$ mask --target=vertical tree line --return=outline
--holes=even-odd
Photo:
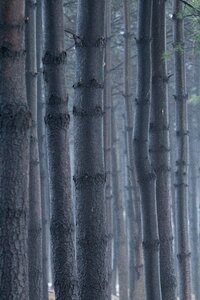
[[[73,1],[63,0],[1,0],[0,5],[0,300],[48,300],[50,296],[58,300],[177,300],[188,300],[200,298],[199,280],[200,276],[199,246],[200,236],[199,222],[200,134],[199,128],[200,78],[199,31],[200,5],[197,0],[183,1],[145,0],[77,0]]]

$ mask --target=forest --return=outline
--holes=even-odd
[[[10,0],[0,0],[0,300],[200,300],[200,75],[200,0]]]

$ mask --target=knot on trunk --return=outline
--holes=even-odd
[[[98,173],[94,175],[90,175],[87,173],[84,174],[80,176],[74,176],[73,178],[75,185],[75,187],[77,190],[82,188],[82,187],[95,186],[93,185],[97,186],[105,184],[106,180],[106,176],[105,173]]]

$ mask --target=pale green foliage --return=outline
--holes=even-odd
[[[166,61],[170,59],[172,54],[173,53],[171,53],[167,51],[165,51],[162,55],[162,60],[165,60]]]
[[[193,105],[196,105],[200,103],[200,96],[198,95],[191,95],[189,99],[189,103]]]

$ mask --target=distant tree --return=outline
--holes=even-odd
[[[3,300],[13,299],[18,300],[25,300],[29,299],[28,284],[28,251],[27,247],[28,229],[28,183],[29,167],[30,115],[27,104],[25,76],[25,0],[2,0],[0,3],[0,53],[1,67],[0,80],[1,84],[0,89],[0,165],[1,165],[0,172],[0,298]]]
[[[105,82],[104,87],[104,114],[105,112],[104,119],[104,153],[106,176],[105,198],[106,204],[106,220],[108,240],[107,249],[106,260],[106,264],[108,269],[107,273],[108,279],[108,299],[111,299],[112,281],[112,236],[113,226],[112,203],[112,152],[111,148],[112,140],[111,142],[112,137],[111,122],[111,109],[112,111],[111,102],[112,95],[111,76],[111,68],[112,64],[111,57],[111,17],[112,5],[111,0],[107,0],[105,4],[105,37],[106,41],[105,56],[105,63],[104,72],[105,76],[104,81]]]
[[[160,1],[156,0],[153,0],[152,29],[152,94],[151,113],[150,136],[150,153],[152,165],[157,176],[156,185],[156,194],[157,206],[158,224],[160,240],[160,272],[161,280],[162,300],[176,300],[176,289],[175,266],[173,248],[173,239],[171,215],[171,195],[170,158],[169,127],[168,104],[167,85],[168,81],[166,65],[166,60],[164,56],[166,52],[166,40],[165,17],[165,0]]]
[[[43,57],[45,85],[46,89],[46,112],[45,121],[47,128],[47,141],[48,151],[51,194],[51,229],[52,249],[53,269],[55,294],[57,300],[72,299],[78,299],[77,290],[76,272],[75,251],[75,240],[73,206],[71,198],[71,193],[70,178],[71,174],[70,167],[69,150],[68,131],[69,117],[67,107],[67,98],[65,80],[65,73],[66,53],[64,45],[63,1],[45,0],[45,32],[46,36],[44,57]]]
[[[188,134],[189,136],[188,127],[187,98],[185,76],[184,44],[184,30],[183,7],[184,4],[178,0],[174,0],[174,11],[173,15],[174,25],[174,39],[175,61],[175,89],[176,111],[176,134],[177,138],[176,183],[176,198],[177,206],[176,204],[177,218],[177,238],[178,252],[177,256],[178,260],[179,276],[179,295],[180,299],[191,300],[191,255],[189,241],[188,211],[188,157]]]
[[[28,247],[29,269],[29,300],[38,300],[43,299],[42,292],[42,236],[41,203],[41,196],[40,173],[38,141],[37,126],[37,61],[36,38],[36,2],[26,2],[26,16],[27,20],[26,41],[26,48],[27,52],[26,61],[26,74],[27,96],[28,103],[32,116],[30,143],[30,160],[29,183],[29,226]]]
[[[121,170],[121,166],[119,146],[119,137],[117,131],[116,116],[113,108],[112,115],[112,159],[113,189],[113,203],[114,201],[113,207],[115,211],[115,215],[116,237],[115,235],[116,241],[116,250],[115,248],[117,258],[118,276],[119,292],[119,296],[121,300],[128,300],[129,296],[128,289],[128,249],[127,244],[125,223],[124,212],[124,203],[122,186]]]
[[[42,270],[43,300],[48,300],[48,278],[50,283],[51,281],[49,278],[50,256],[49,252],[50,244],[49,219],[50,215],[49,210],[50,203],[49,202],[49,186],[48,173],[46,141],[45,129],[44,118],[45,114],[44,91],[44,86],[42,70],[42,66],[43,44],[44,44],[43,37],[43,0],[37,1],[36,29],[37,63],[37,123],[38,135],[40,171],[41,198],[42,222]]]
[[[151,30],[152,8],[153,1],[145,1],[141,0],[139,4],[138,31],[138,37],[137,41],[138,51],[138,59],[137,98],[137,102],[135,120],[134,139],[135,161],[136,170],[141,193],[143,226],[143,240],[145,269],[146,291],[146,300],[161,300],[160,272],[159,257],[159,247],[160,243],[159,239],[157,213],[156,196],[156,176],[152,168],[149,155],[149,132],[151,85]]]
[[[74,119],[74,133],[75,173],[74,177],[77,211],[76,209],[77,221],[77,259],[80,290],[80,298],[83,300],[93,299],[98,300],[106,299],[107,293],[108,283],[106,279],[106,262],[105,257],[107,244],[104,190],[105,184],[105,174],[103,148],[103,64],[105,40],[104,39],[104,17],[105,1],[93,0],[79,0],[78,4],[77,27],[75,38],[76,54],[76,83],[74,84],[75,94],[75,98],[73,111]]]

